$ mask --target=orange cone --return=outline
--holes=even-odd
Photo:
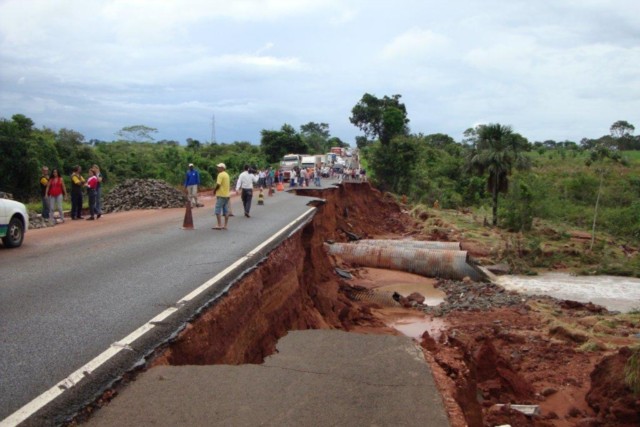
[[[193,222],[192,214],[191,205],[190,201],[187,201],[186,206],[186,210],[183,223],[182,229],[186,229],[190,230],[194,229]]]
[[[284,187],[282,182],[278,182],[277,187],[277,191],[284,191]]]

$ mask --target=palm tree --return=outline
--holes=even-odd
[[[497,217],[499,193],[504,193],[508,191],[509,177],[514,167],[518,169],[525,169],[529,167],[529,159],[522,152],[528,143],[526,139],[520,135],[513,132],[511,127],[498,124],[490,124],[478,126],[474,145],[470,151],[467,160],[467,169],[481,176],[488,172],[487,189],[492,195],[492,202],[493,206],[492,213],[493,217],[492,221],[493,225],[497,226]]]

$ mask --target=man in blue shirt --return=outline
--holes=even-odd
[[[191,207],[199,207],[197,197],[198,186],[200,183],[200,179],[199,172],[193,168],[194,166],[191,162],[188,166],[188,169],[186,173],[184,185],[187,192],[188,198],[191,204]]]

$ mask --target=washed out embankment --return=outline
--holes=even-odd
[[[346,241],[349,232],[361,236],[379,235],[379,230],[405,233],[406,228],[401,219],[402,213],[393,200],[366,185],[344,185],[333,189],[300,191],[305,195],[322,198],[327,202],[317,204],[318,212],[309,224],[278,247],[250,274],[238,281],[227,295],[185,328],[174,342],[153,361],[152,365],[167,364],[176,365],[226,364],[259,363],[274,352],[277,341],[290,330],[311,329],[336,329],[351,330],[356,324],[384,328],[384,324],[372,316],[369,308],[351,301],[340,289],[342,285],[322,245],[326,240]]]
[[[639,405],[621,379],[620,368],[629,357],[628,351],[607,349],[627,346],[633,341],[628,331],[631,326],[620,323],[612,341],[589,333],[597,327],[598,315],[606,315],[606,311],[592,305],[570,304],[550,298],[520,295],[489,283],[447,280],[437,284],[448,295],[445,303],[435,308],[421,308],[429,316],[441,316],[446,326],[438,338],[424,334],[422,344],[444,398],[452,426],[476,426],[506,424],[526,426],[572,426],[581,422],[597,426],[631,425],[640,412]],[[330,190],[298,189],[299,194],[325,199],[312,221],[277,248],[250,274],[243,278],[221,299],[187,327],[152,364],[228,364],[259,363],[274,352],[277,341],[290,330],[331,328],[379,333],[397,333],[388,327],[375,304],[353,301],[348,296],[353,287],[335,273],[336,264],[358,276],[358,268],[328,256],[323,247],[326,241],[345,242],[356,237],[386,239],[412,238],[426,241],[434,238],[399,207],[392,198],[362,184],[345,184]],[[529,417],[509,408],[496,409],[496,403],[539,405],[542,416]],[[580,350],[585,343],[595,346],[595,351]],[[602,383],[611,378],[617,379],[611,383]]]

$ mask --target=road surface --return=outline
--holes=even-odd
[[[236,216],[230,218],[228,230],[214,230],[213,198],[203,199],[205,207],[192,210],[195,230],[182,230],[185,208],[113,213],[105,215],[98,221],[68,221],[51,228],[28,231],[22,248],[10,250],[0,246],[0,418],[0,425],[9,425],[38,411],[36,419],[59,422],[146,356],[161,342],[170,338],[202,306],[221,295],[239,274],[255,265],[272,248],[312,217],[314,209],[307,204],[314,199],[279,192],[273,197],[265,197],[265,206],[257,206],[255,197],[250,219],[243,216],[239,198],[234,196],[232,204]],[[205,283],[211,284],[184,298]]]

